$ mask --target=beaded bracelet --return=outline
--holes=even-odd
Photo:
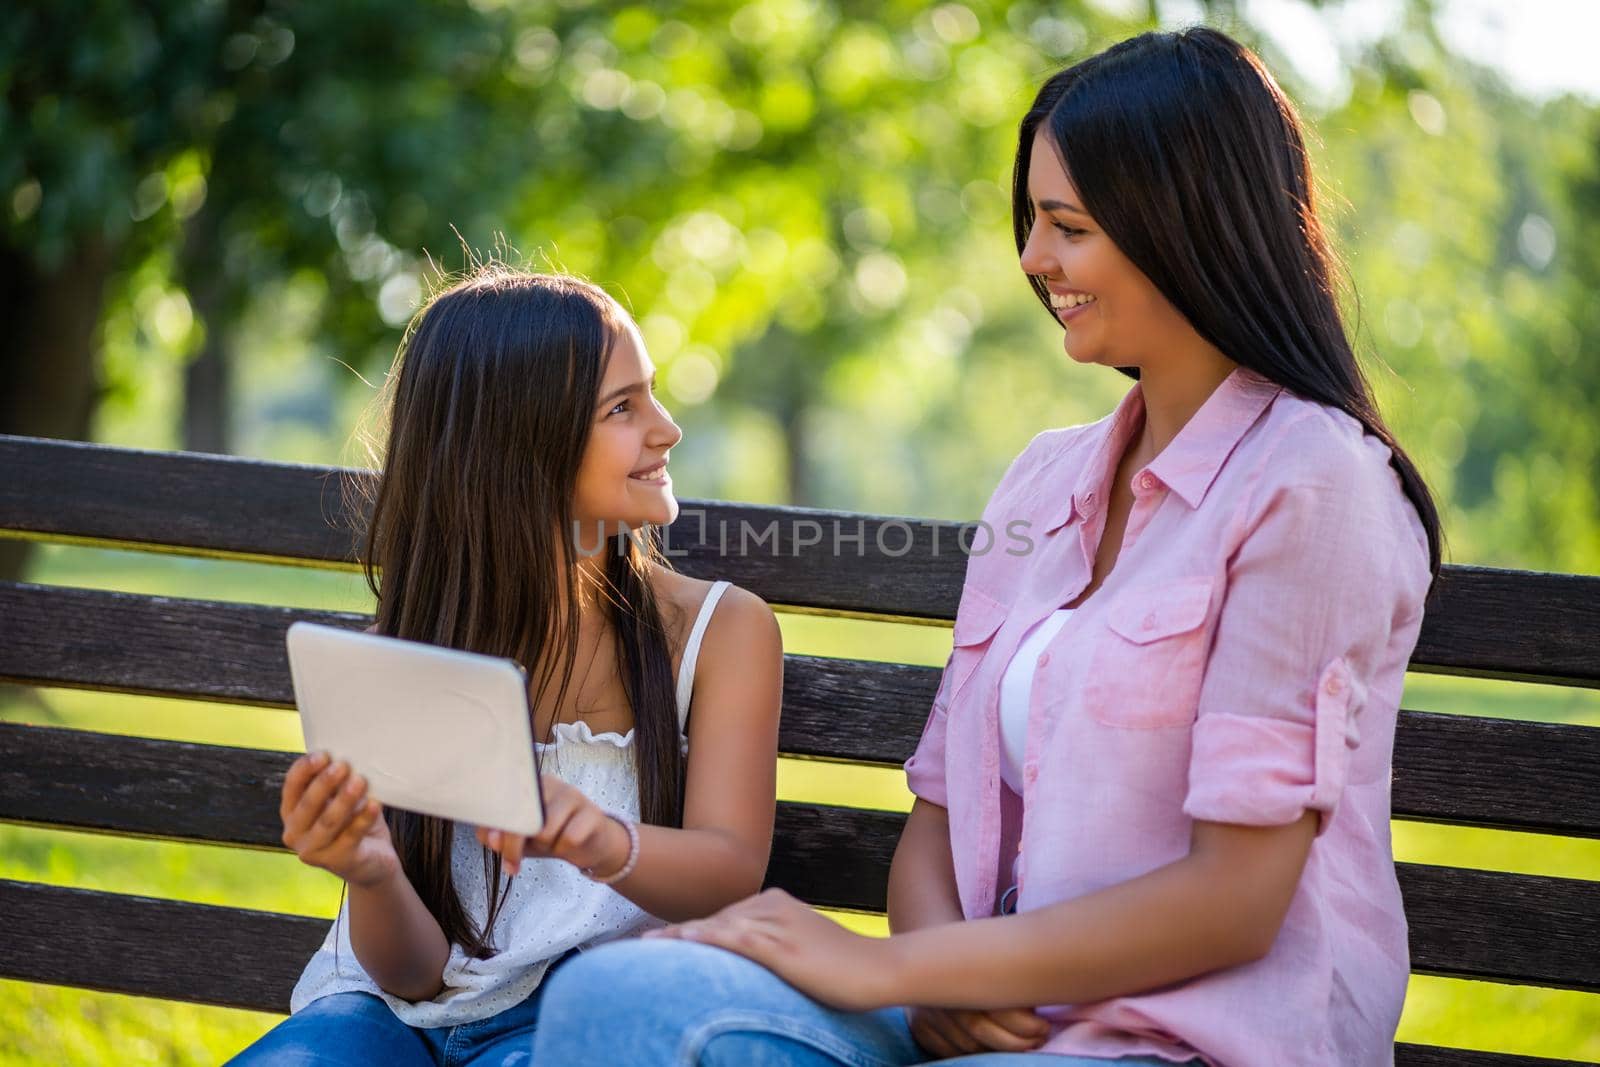
[[[622,880],[632,873],[638,860],[640,849],[639,835],[636,826],[632,821],[613,813],[607,813],[626,829],[630,842],[628,856],[622,867],[611,875],[602,876],[595,874],[593,868],[583,868],[582,873],[591,880],[600,884],[612,884]]]

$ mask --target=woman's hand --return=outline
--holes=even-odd
[[[1030,1009],[978,1010],[917,1007],[907,1011],[913,1037],[921,1048],[940,1059],[991,1051],[1024,1052],[1038,1049],[1050,1033],[1050,1024]]]
[[[855,934],[779,889],[770,889],[723,909],[710,917],[645,933],[645,937],[679,938],[719,946],[758,962],[802,992],[823,1003],[845,1011],[873,1010],[898,1003],[895,956],[888,940]]]
[[[545,808],[545,822],[541,832],[530,837],[482,827],[476,831],[480,843],[500,854],[507,874],[515,876],[524,857],[555,858],[564,860],[582,869],[592,869],[599,875],[608,875],[620,870],[627,860],[631,846],[629,834],[620,822],[587,798],[578,788],[546,774],[541,779]]]
[[[281,795],[282,841],[306,864],[329,871],[349,883],[367,888],[400,874],[401,867],[378,802],[366,797],[367,783],[360,775],[352,774],[348,762],[330,760],[328,754],[319,752],[298,757],[286,774]]]

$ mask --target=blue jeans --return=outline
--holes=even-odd
[[[902,1008],[852,1014],[822,1006],[761,966],[720,948],[679,940],[625,940],[594,949],[568,961],[548,982],[534,1039],[533,1066],[624,1065],[666,1067],[898,1067],[929,1062],[929,1056],[914,1042]],[[1140,1057],[1110,1060],[1037,1053],[987,1053],[938,1061],[946,1064],[1063,1067],[1176,1067],[1170,1061]]]
[[[264,1067],[268,1065],[350,1067],[530,1067],[532,1043],[544,982],[523,1002],[481,1021],[440,1028],[413,1028],[396,1017],[383,999],[365,992],[338,993],[319,998],[285,1020],[229,1061],[229,1067]]]

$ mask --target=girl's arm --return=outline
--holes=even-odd
[[[756,596],[734,586],[726,592],[706,631],[696,673],[682,829],[638,824],[639,854],[633,872],[611,885],[646,911],[673,922],[706,916],[761,889],[770,853],[775,805],[778,721],[782,687],[782,639],[772,611]],[[559,858],[604,877],[624,869],[632,844],[624,828],[575,788],[548,777],[544,783],[547,816],[544,830],[528,839],[480,827],[479,840],[502,854],[508,869],[515,873],[524,855]]]
[[[905,825],[891,864],[888,886],[888,916],[892,934],[900,934],[930,926],[961,921],[964,916],[957,891],[950,839],[947,809],[918,797]]]
[[[431,1000],[443,990],[443,971],[449,957],[450,946],[439,924],[397,865],[392,875],[372,884],[349,883],[349,913],[351,945],[364,970],[384,991],[409,1002]]]
[[[411,1001],[431,1000],[442,988],[442,974],[450,949],[443,932],[404,874],[377,801],[367,798],[367,782],[360,775],[352,775],[348,764],[319,752],[299,757],[288,770],[282,790],[280,812],[284,827],[282,840],[306,864],[330,871],[349,885],[350,941],[360,963],[372,979],[389,994]]]
[[[783,668],[781,635],[773,611],[757,596],[737,587],[727,589],[706,631],[694,681],[683,829],[639,825],[640,851],[635,871],[613,887],[649,913],[672,922],[706,916],[761,889],[770,856],[776,798],[776,760]],[[600,873],[620,868],[620,861]]]

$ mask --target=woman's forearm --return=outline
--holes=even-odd
[[[992,1009],[1019,1004],[1082,1003],[1144,991],[1259,958],[1263,951],[1249,893],[1190,856],[1130,881],[1034,911],[919,930],[892,939],[894,988],[885,991],[886,1003]]]
[[[897,934],[962,920],[964,916],[957,890],[950,842],[947,810],[919,798],[907,820],[891,864],[888,888],[888,915],[891,931]]]
[[[707,829],[679,829],[639,823],[640,852],[634,871],[612,887],[649,913],[672,923],[705,917],[760,890],[769,859],[730,833]]]
[[[443,989],[443,970],[451,950],[442,930],[405,875],[397,870],[391,876],[372,886],[349,884],[349,915],[351,944],[362,967],[380,988],[398,998],[414,1002],[432,999]]]
[[[1187,856],[1133,879],[1032,911],[919,930],[890,940],[885,979],[885,1003],[990,1008],[1012,1005],[1082,1003],[1141,992],[1261,958],[1271,950],[1298,887],[1318,824],[1318,812],[1308,811],[1291,824],[1258,827],[1196,821]]]

